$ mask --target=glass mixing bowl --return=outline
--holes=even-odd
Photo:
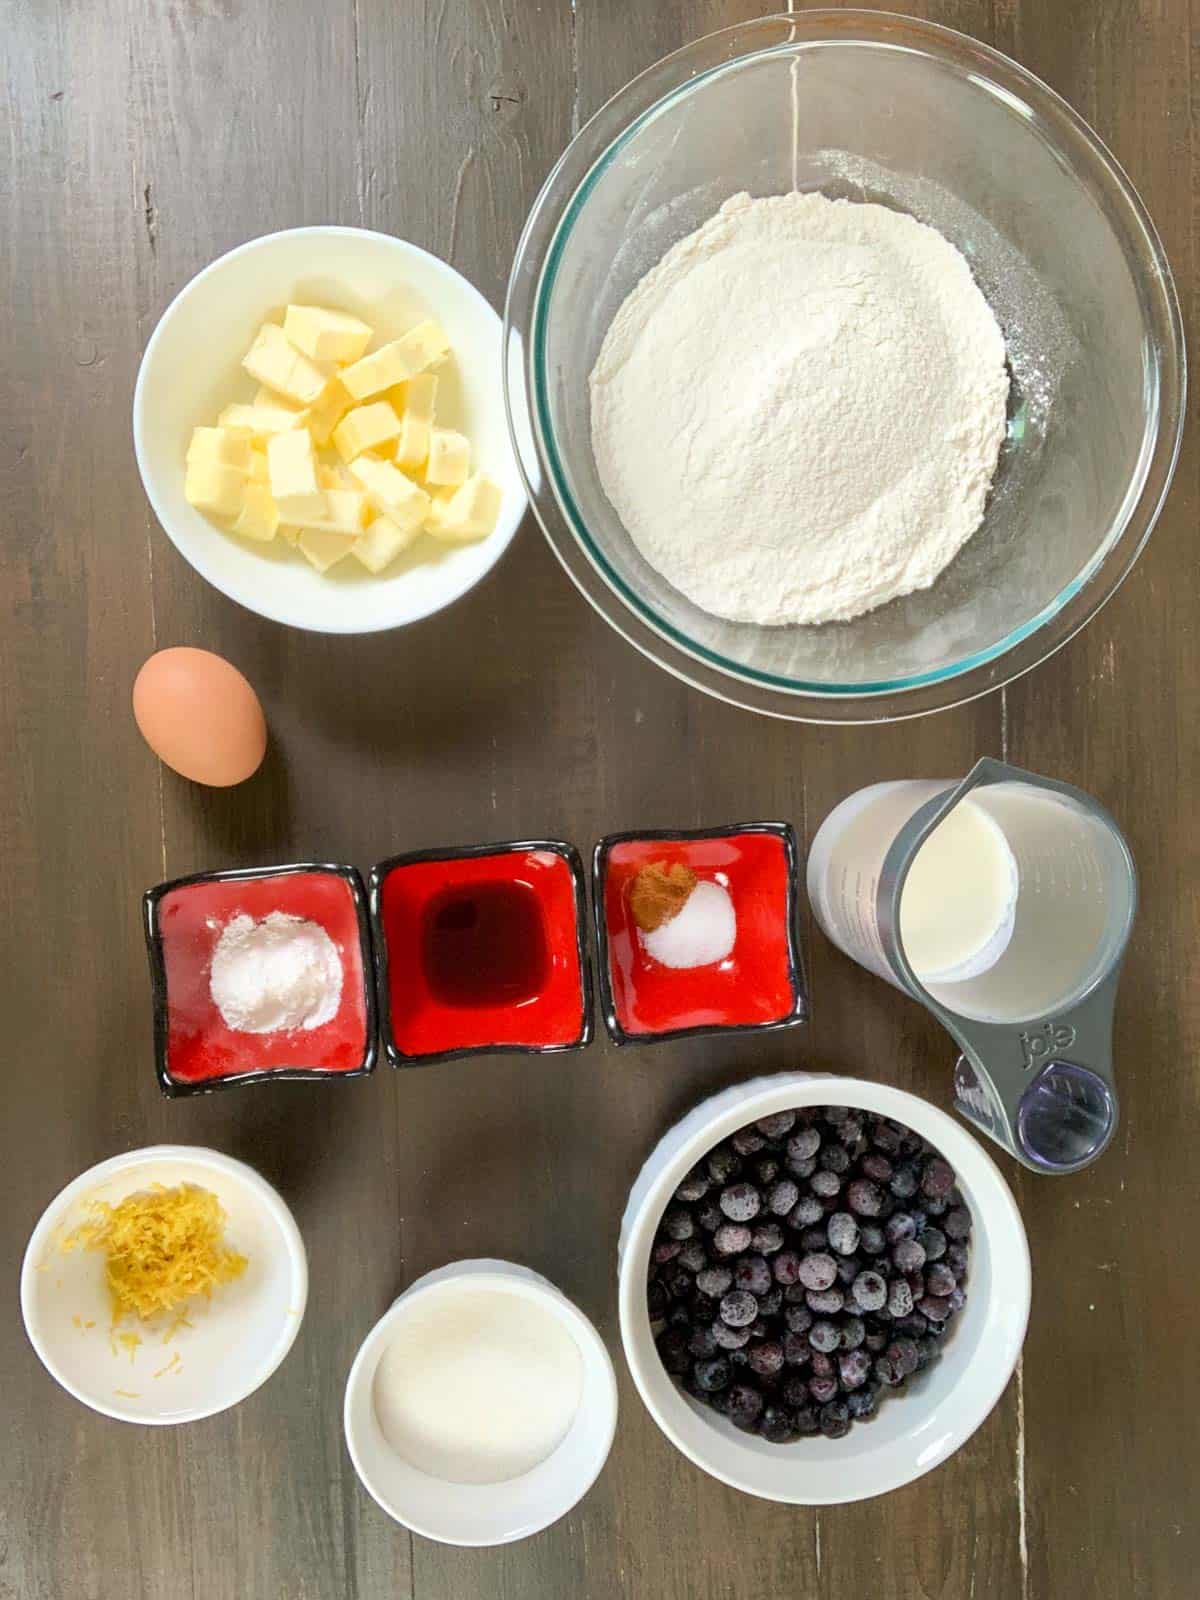
[[[876,12],[836,10],[765,19],[712,35],[661,61],[623,88],[574,139],[540,191],[518,246],[506,304],[505,361],[510,423],[530,496],[551,545],[580,589],[613,627],[662,666],[707,692],[760,712],[811,721],[874,721],[914,715],[970,699],[1033,667],[1072,636],[1114,591],[1144,545],[1171,481],[1184,415],[1185,357],[1179,308],[1168,264],[1147,213],[1110,153],[1064,101],[1014,62],[966,37],[927,23]],[[647,270],[737,191],[771,195],[794,188],[898,208],[937,228],[964,253],[1006,336],[1012,373],[1008,428],[983,525],[933,586],[847,623],[771,628],[723,620],[703,611],[671,587],[640,555],[602,490],[591,451],[588,376],[614,313]]]

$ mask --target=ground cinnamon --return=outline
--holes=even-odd
[[[630,908],[638,927],[644,932],[649,933],[671,920],[679,913],[698,881],[695,873],[682,862],[657,862],[641,868],[632,881],[629,894]]]

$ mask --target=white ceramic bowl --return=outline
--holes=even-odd
[[[480,293],[453,268],[420,248],[392,236],[345,227],[317,226],[275,233],[251,241],[218,258],[188,283],[163,313],[143,356],[135,390],[133,420],[135,452],[145,490],[160,524],[188,563],[219,591],[262,616],[303,629],[334,633],[363,633],[398,627],[438,611],[472,588],[499,560],[521,521],[527,503],[507,431],[500,363],[501,320]],[[184,457],[193,426],[212,423],[226,403],[249,400],[257,387],[239,365],[261,322],[279,314],[290,300],[347,310],[372,324],[379,343],[398,337],[424,316],[436,317],[451,339],[453,358],[439,370],[438,419],[468,434],[478,468],[502,488],[501,513],[493,534],[476,544],[448,547],[424,536],[378,578],[348,560],[321,576],[281,541],[259,546],[239,539],[192,507],[184,499]]]
[[[94,1166],[68,1185],[45,1210],[30,1239],[21,1272],[21,1307],[29,1339],[48,1372],[71,1394],[96,1411],[120,1420],[160,1425],[191,1421],[223,1411],[251,1395],[280,1366],[299,1330],[307,1301],[307,1256],[293,1217],[279,1195],[252,1167],[203,1147],[160,1145],[125,1153]],[[102,1252],[80,1249],[63,1254],[57,1244],[85,1217],[88,1200],[116,1202],[155,1183],[170,1187],[186,1181],[214,1192],[228,1215],[226,1239],[249,1259],[244,1275],[188,1307],[189,1327],[180,1328],[167,1345],[127,1318],[117,1332],[141,1332],[144,1341],[133,1353],[113,1342]]]
[[[760,1078],[733,1087],[699,1105],[661,1140],[635,1180],[622,1224],[619,1251],[620,1324],[627,1361],[642,1398],[665,1435],[700,1468],[734,1487],[769,1500],[808,1505],[843,1503],[884,1493],[906,1484],[943,1462],[978,1428],[1003,1392],[1020,1354],[1030,1306],[1030,1262],[1024,1228],[1011,1193],[992,1159],[963,1127],[924,1100],[886,1085],[822,1074],[794,1073]],[[811,1104],[845,1104],[895,1118],[931,1141],[954,1167],[974,1222],[966,1304],[946,1339],[941,1359],[898,1395],[888,1397],[870,1422],[854,1425],[843,1439],[807,1438],[790,1445],[774,1445],[746,1433],[683,1394],[666,1373],[654,1345],[646,1307],[646,1275],[650,1248],[660,1216],[683,1175],[715,1144],[745,1124],[776,1111]]]
[[[542,1530],[569,1511],[589,1490],[607,1459],[616,1427],[617,1395],[612,1363],[601,1338],[588,1318],[543,1276],[510,1262],[483,1259],[459,1261],[421,1277],[404,1292],[367,1336],[350,1371],[345,1393],[344,1426],[348,1451],[363,1485],[385,1512],[412,1530],[436,1541],[462,1546],[490,1546],[513,1542]],[[448,1285],[458,1289],[468,1277],[480,1288],[499,1289],[531,1300],[560,1320],[577,1344],[583,1366],[582,1391],[575,1419],[559,1446],[530,1472],[500,1483],[484,1485],[450,1483],[423,1473],[395,1453],[382,1434],[374,1409],[373,1388],[377,1367],[400,1321],[410,1313],[415,1299],[441,1293]]]

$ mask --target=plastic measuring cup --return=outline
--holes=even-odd
[[[1032,1170],[1049,1173],[1075,1172],[1095,1160],[1111,1140],[1119,1117],[1112,1062],[1112,1020],[1118,974],[1136,908],[1136,874],[1130,851],[1114,820],[1087,793],[994,760],[983,758],[963,781],[901,781],[876,785],[849,796],[825,819],[814,840],[808,863],[808,892],[824,933],[846,953],[927,1006],[954,1037],[962,1052],[954,1073],[957,1109]],[[951,979],[918,978],[903,945],[900,910],[906,881],[920,848],[952,810],[968,799],[1000,831],[1016,868],[1016,895],[1001,933]]]

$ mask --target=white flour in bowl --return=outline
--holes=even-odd
[[[796,193],[760,199],[737,194],[698,230],[675,245],[630,293],[608,330],[590,380],[593,452],[603,487],[641,554],[676,588],[710,614],[762,624],[816,623],[851,618],[911,591],[930,586],[980,524],[1004,432],[1008,382],[1003,335],[962,254],[934,229],[885,207]]]

